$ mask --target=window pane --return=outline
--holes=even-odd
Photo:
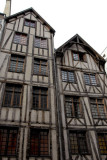
[[[20,34],[16,33],[14,39],[14,43],[20,43]]]
[[[25,35],[21,35],[20,38],[20,44],[22,44],[26,45],[27,43],[27,36]]]
[[[35,22],[30,20],[25,20],[25,25],[31,27],[35,27]]]
[[[46,75],[47,73],[47,66],[45,66],[41,65],[41,73],[42,75]]]
[[[75,82],[74,73],[72,72],[68,72],[68,80],[69,82],[73,82],[74,83]]]
[[[11,92],[7,91],[5,93],[4,103],[3,106],[8,107],[10,107],[11,106],[12,96],[13,93],[10,91]]]
[[[36,37],[35,40],[35,47],[40,47],[41,41],[41,39]]]
[[[74,154],[78,154],[79,153],[78,148],[79,146],[78,145],[77,134],[75,133],[70,133],[70,139],[71,149],[71,153]]]
[[[30,27],[35,27],[35,22],[31,21],[30,23]]]
[[[42,108],[46,109],[47,107],[47,96],[43,96],[42,94],[41,99],[41,108]]]
[[[88,153],[86,141],[86,137],[85,133],[78,133],[78,137],[79,147],[80,153],[85,154],[87,154]]]
[[[90,85],[91,83],[90,82],[90,78],[88,74],[84,74],[84,76],[85,84],[86,84]]]
[[[79,60],[79,54],[77,53],[73,53],[73,59],[75,60]]]
[[[72,102],[70,103],[71,102],[66,102],[65,106],[66,108],[66,115],[68,118],[73,117],[72,106]]]
[[[92,86],[93,85],[97,85],[97,84],[96,80],[95,75],[90,75],[91,81]]]
[[[91,106],[93,118],[99,118],[97,107],[97,105],[95,104],[91,104]]]
[[[101,154],[107,154],[107,133],[98,133],[98,138],[99,146]]]
[[[49,154],[48,151],[48,132],[44,132],[44,131],[40,133],[40,155],[48,155]]]
[[[41,48],[47,48],[47,39],[41,39]]]
[[[14,72],[16,71],[16,65],[17,61],[15,61],[11,60],[10,65],[9,71]]]
[[[104,109],[104,105],[102,104],[101,106],[100,104],[98,105],[100,116],[100,118],[106,118],[106,115]]]
[[[5,153],[6,148],[7,134],[7,130],[0,129],[0,155],[4,155]]]
[[[20,72],[18,73],[23,72],[23,67],[24,63],[22,62],[18,62],[17,68],[17,72]]]
[[[68,80],[67,75],[67,71],[61,71],[62,73],[62,81],[68,82],[66,81],[68,81],[67,78]]]

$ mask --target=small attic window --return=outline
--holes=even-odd
[[[25,19],[25,26],[31,27],[35,28],[36,24],[35,26],[35,21]]]
[[[81,61],[86,62],[86,54],[85,53],[77,52],[73,52],[73,60],[76,61]]]

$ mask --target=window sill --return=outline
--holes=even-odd
[[[51,111],[48,109],[42,109],[34,108],[30,108],[33,110],[45,111]]]
[[[89,153],[72,153],[72,155],[92,155]]]
[[[17,154],[13,155],[5,155],[7,154],[4,155],[0,154],[0,158],[1,156],[4,157],[17,157]]]
[[[33,73],[33,75],[41,76],[48,77],[47,73],[46,75],[42,74],[39,74]]]
[[[48,155],[30,155],[27,157],[41,157],[50,158],[52,156]]]
[[[70,83],[77,84],[77,82],[73,82],[65,81],[61,81],[63,82]]]
[[[23,108],[21,106],[13,107],[15,106],[3,106],[1,107],[10,108]]]
[[[27,46],[27,44],[23,44],[14,42],[12,43],[17,44]]]
[[[107,118],[94,118],[93,116],[93,119],[98,120],[107,120]]]
[[[98,85],[86,84],[85,85],[97,87],[100,87],[100,85],[96,84]]]
[[[26,73],[23,72],[11,71],[10,70],[7,72],[17,73],[21,74],[19,73],[24,74]]]
[[[33,47],[40,49],[44,49],[48,50],[48,48],[44,48],[35,46]]]
[[[72,118],[81,119],[85,119],[82,117],[69,117],[65,116],[68,118]]]

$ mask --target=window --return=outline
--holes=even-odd
[[[25,26],[36,28],[34,27],[36,26],[34,21],[30,20],[27,20],[26,18],[25,22]]]
[[[98,133],[98,138],[99,146],[101,154],[107,154],[107,133]]]
[[[84,132],[70,132],[70,137],[71,151],[72,154],[88,154],[88,151],[86,139],[86,133]]]
[[[73,59],[76,61],[86,61],[86,54],[84,53],[78,52],[80,53],[74,52],[73,53]]]
[[[68,82],[75,83],[76,79],[75,78],[74,72],[62,70],[61,73],[62,71],[62,81],[64,82]]]
[[[43,48],[47,49],[47,39],[45,38],[35,37],[35,41],[34,46],[39,48]]]
[[[33,87],[33,109],[48,109],[48,89],[46,88]]]
[[[44,75],[45,77],[47,74],[47,61],[46,60],[34,59],[34,74],[40,75]]]
[[[66,116],[69,118],[73,117],[78,118],[82,118],[83,114],[82,112],[82,108],[80,103],[80,99],[78,97],[74,97],[66,96],[65,98],[65,102]]]
[[[100,118],[104,119],[107,118],[107,114],[106,109],[104,105],[104,99],[97,98],[99,99],[95,98],[90,98],[91,109],[92,111],[93,118]]]
[[[4,97],[3,106],[6,107],[20,107],[21,106],[22,98],[22,86],[21,85],[11,84],[6,84],[5,92]]]
[[[30,135],[31,133],[30,138],[30,155],[33,156],[44,156],[42,155],[46,156],[49,155],[49,149],[48,146],[49,146],[48,142],[49,144],[48,139],[48,130],[43,130],[31,129],[31,131]]]
[[[23,73],[24,71],[25,62],[25,58],[23,56],[11,55],[10,63],[9,67],[9,71],[14,72]]]
[[[16,155],[17,145],[18,130],[15,128],[0,128],[0,155],[6,155],[4,156],[9,155]]]
[[[27,43],[27,35],[26,34],[16,33],[14,37],[14,43],[16,43],[26,45]]]
[[[97,75],[91,74],[84,74],[85,84],[88,85],[97,85],[96,76]]]

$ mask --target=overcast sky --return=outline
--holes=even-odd
[[[12,14],[16,13],[25,9],[32,7],[53,27],[56,31],[55,38],[55,48],[57,48],[73,36],[78,33],[81,37],[91,45],[94,49],[100,53],[107,47],[107,0],[12,0]],[[0,0],[0,12],[3,12],[4,10],[6,0]]]

